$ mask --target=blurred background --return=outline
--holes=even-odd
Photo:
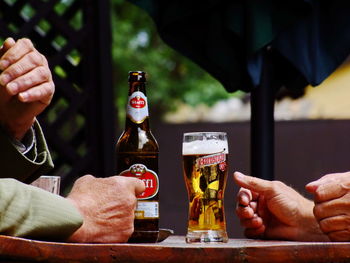
[[[183,198],[186,194],[182,181],[180,157],[182,133],[187,131],[208,130],[221,130],[229,132],[230,148],[230,170],[226,194],[226,207],[230,236],[238,237],[243,234],[234,215],[234,198],[237,188],[233,183],[231,175],[233,171],[238,170],[249,174],[250,126],[250,101],[249,94],[243,92],[227,93],[221,84],[192,62],[167,46],[159,37],[152,21],[144,11],[122,0],[114,0],[112,16],[113,56],[113,80],[116,96],[115,104],[118,110],[119,127],[123,127],[126,97],[126,81],[125,77],[130,69],[140,69],[148,72],[148,95],[150,102],[152,128],[158,139],[161,151],[160,166],[162,206],[168,206],[162,221],[163,226],[175,229],[177,233],[184,234],[185,226],[173,223],[186,215]],[[307,86],[304,91],[293,92],[282,89],[276,96],[275,110],[276,130],[276,178],[296,188],[305,195],[304,186],[307,182],[316,179],[329,172],[339,172],[348,170],[347,146],[350,144],[346,140],[349,125],[347,120],[350,116],[350,64],[346,62],[320,86],[316,87]],[[174,186],[178,186],[177,190],[167,193]]]
[[[187,215],[187,196],[182,175],[181,158],[182,133],[190,131],[227,131],[229,136],[230,168],[225,199],[228,232],[231,238],[242,237],[242,230],[234,215],[236,187],[232,181],[232,173],[237,170],[250,174],[250,93],[237,92],[228,94],[220,83],[192,62],[166,45],[159,37],[152,21],[144,11],[124,0],[99,1],[59,0],[0,0],[0,36],[2,42],[7,36],[31,38],[39,51],[47,56],[54,75],[57,90],[51,106],[40,118],[56,165],[52,173],[62,177],[63,194],[67,193],[76,178],[86,173],[102,176],[113,175],[114,155],[114,145],[123,130],[128,89],[127,77],[130,70],[141,70],[147,72],[147,92],[150,108],[151,127],[160,147],[160,187],[161,227],[174,229],[177,235],[185,235]],[[304,184],[331,172],[343,172],[349,170],[350,96],[350,62],[346,61],[343,65],[318,87],[305,87],[304,91],[294,93],[283,89],[276,95],[275,110],[275,162],[276,178],[296,188],[305,195]]]

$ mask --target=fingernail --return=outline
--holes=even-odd
[[[5,70],[9,65],[10,64],[9,61],[5,60],[0,60],[0,70]]]
[[[246,195],[242,195],[241,200],[242,204],[246,206],[248,206],[250,201],[249,197]]]
[[[308,186],[310,187],[316,184],[315,182],[311,182],[305,185]]]
[[[317,189],[319,186],[318,181],[314,181],[309,183],[305,186],[305,188],[306,190],[312,193],[314,193]]]
[[[26,102],[27,101],[29,97],[27,92],[23,92],[18,95],[20,99],[22,102]]]
[[[306,185],[309,186],[318,186],[319,184],[319,180],[317,180],[315,181],[310,182]]]
[[[7,84],[11,79],[10,75],[5,73],[3,74],[1,74],[0,77],[0,84],[3,86],[7,85]]]
[[[8,86],[6,86],[9,93],[13,95],[17,94],[19,89],[18,88],[18,84],[16,82],[12,82],[8,84],[6,85]]]

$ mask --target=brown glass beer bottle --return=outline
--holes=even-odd
[[[139,71],[133,71],[129,73],[129,87],[125,128],[116,145],[117,163],[117,174],[139,178],[145,183],[146,189],[138,198],[137,206],[135,210],[134,232],[128,242],[156,242],[158,237],[159,227],[159,197],[158,158],[159,148],[157,142],[151,132],[149,122],[148,104],[146,94],[146,79],[145,72]]]

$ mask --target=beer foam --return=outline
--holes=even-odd
[[[227,141],[218,140],[214,139],[208,139],[210,140],[199,141],[185,142],[183,143],[182,154],[185,155],[190,155],[207,154],[211,154],[221,152],[228,154],[228,146]]]

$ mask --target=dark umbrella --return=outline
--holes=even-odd
[[[128,0],[147,11],[154,21],[160,35],[165,42],[178,51],[191,59],[221,82],[230,93],[237,90],[251,91],[252,118],[251,118],[252,146],[251,150],[252,174],[259,177],[269,179],[273,179],[273,134],[274,126],[273,113],[274,97],[277,89],[283,86],[292,90],[304,89],[307,84],[318,85],[336,69],[346,58],[350,52],[350,20],[348,16],[350,9],[350,2],[337,0],[291,0],[287,1],[267,0],[232,1],[224,0],[204,0],[200,1],[182,0]]]

